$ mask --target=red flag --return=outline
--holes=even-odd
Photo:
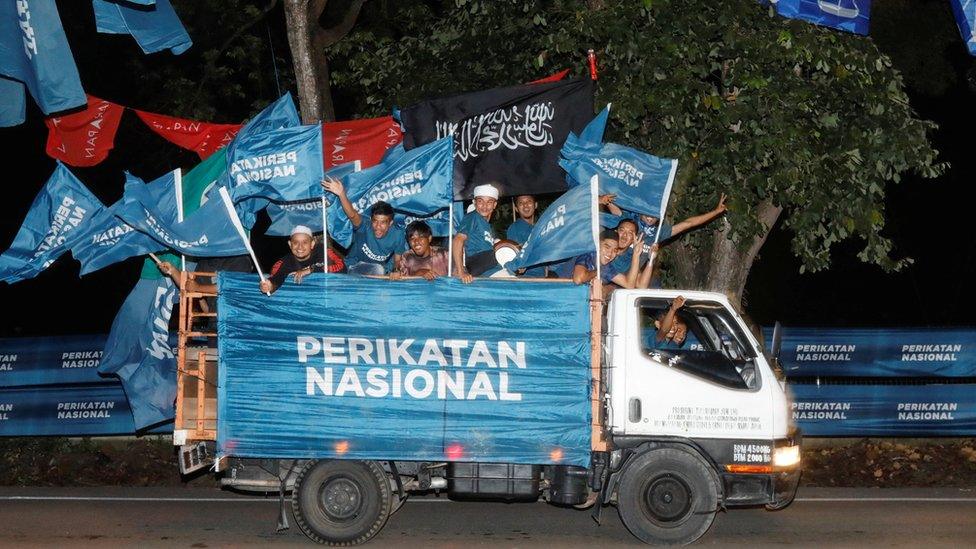
[[[344,163],[360,160],[362,169],[378,164],[385,152],[402,141],[402,134],[399,124],[390,116],[386,117],[323,123],[323,146],[324,166],[328,169]]]
[[[549,83],[559,81],[563,79],[567,76],[571,69],[565,69],[554,74],[544,78],[530,82],[530,84],[536,84]]]
[[[47,155],[73,166],[84,167],[93,166],[103,161],[114,146],[114,139],[124,110],[122,106],[88,95],[88,101],[86,110],[63,116],[46,118],[45,123],[49,130],[46,148]]]
[[[237,124],[216,124],[166,116],[133,109],[141,120],[165,139],[183,148],[194,151],[204,160],[213,153],[229,143],[235,136],[242,126]]]

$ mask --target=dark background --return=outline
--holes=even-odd
[[[939,124],[931,136],[942,160],[952,164],[940,179],[926,180],[909,175],[898,184],[887,185],[885,234],[895,241],[894,257],[913,257],[914,263],[899,273],[887,273],[856,258],[861,243],[855,240],[836,245],[830,270],[800,275],[799,262],[790,251],[791,234],[776,227],[751,272],[744,300],[745,310],[758,322],[766,325],[778,320],[790,325],[866,326],[956,326],[973,324],[969,316],[976,299],[966,288],[975,271],[970,190],[976,161],[969,129],[976,126],[976,62],[968,56],[946,2],[939,0],[890,0],[874,2],[871,36],[905,76],[911,102],[919,116]],[[0,337],[107,332],[116,312],[138,277],[143,260],[135,258],[79,278],[78,263],[66,255],[39,276],[12,286],[0,283]],[[165,84],[130,68],[134,59],[142,69],[164,68],[172,74],[199,66],[206,39],[191,31],[195,47],[179,58],[166,53],[144,56],[129,36],[96,35],[90,3],[60,2],[61,16],[87,93],[134,108],[178,116],[192,117],[160,102],[158,86]],[[3,198],[0,202],[0,249],[8,248],[33,199],[54,168],[54,161],[44,154],[47,131],[40,113],[28,98],[28,119],[24,125],[0,130],[4,169]],[[122,196],[123,169],[150,180],[177,166],[190,169],[199,159],[158,137],[130,112],[125,114],[110,157],[96,168],[71,168],[107,206]],[[277,89],[291,89],[290,69],[280,63],[288,54],[280,6],[254,33],[266,41],[248,55],[267,71],[246,97],[221,102],[210,122],[239,122],[254,111],[252,105],[267,103],[277,97]],[[286,250],[282,239],[255,237],[257,253],[266,264]],[[357,114],[344,112],[339,93],[337,109],[340,120]],[[277,49],[279,76],[273,67],[271,49]]]

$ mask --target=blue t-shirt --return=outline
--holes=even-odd
[[[659,229],[661,233],[657,240],[659,243],[664,241],[672,236],[672,229],[670,225],[660,221],[655,225],[647,225],[638,219],[638,228],[644,237],[644,254],[649,254],[651,245],[653,245]]]
[[[581,255],[576,258],[574,265],[582,265],[589,270],[596,270],[596,252],[592,252]],[[600,273],[601,275],[601,281],[604,283],[610,283],[615,276],[621,273],[615,269],[612,262],[607,265],[601,265]]]
[[[510,225],[506,231],[506,238],[523,245],[527,241],[534,226],[520,218]],[[546,276],[545,267],[539,266],[528,268],[522,276],[529,277],[537,277],[541,278]]]
[[[630,269],[633,253],[633,245],[617,255],[611,264],[618,272],[626,274]],[[649,258],[648,254],[646,252],[642,252],[639,261],[639,268],[643,269]]]
[[[493,250],[495,236],[492,228],[488,221],[475,211],[472,211],[463,218],[458,227],[457,232],[465,234],[467,238],[464,245],[464,250],[467,258],[479,253]]]
[[[392,266],[392,258],[394,254],[402,254],[407,248],[403,229],[391,226],[386,234],[381,238],[377,238],[373,232],[371,224],[367,218],[363,218],[359,226],[355,229],[346,259],[347,264],[351,265],[360,262],[382,264],[388,267]]]

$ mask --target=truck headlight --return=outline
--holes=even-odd
[[[800,447],[799,445],[776,447],[773,452],[772,461],[772,465],[777,468],[790,468],[799,464],[801,460]]]

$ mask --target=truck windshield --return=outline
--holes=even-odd
[[[751,389],[759,387],[754,361],[755,355],[731,313],[718,303],[688,301],[678,312],[674,328],[665,334],[659,334],[659,327],[670,305],[670,300],[658,299],[643,299],[640,303],[641,352],[672,367],[722,385],[734,388]],[[682,333],[686,334],[682,340]]]

